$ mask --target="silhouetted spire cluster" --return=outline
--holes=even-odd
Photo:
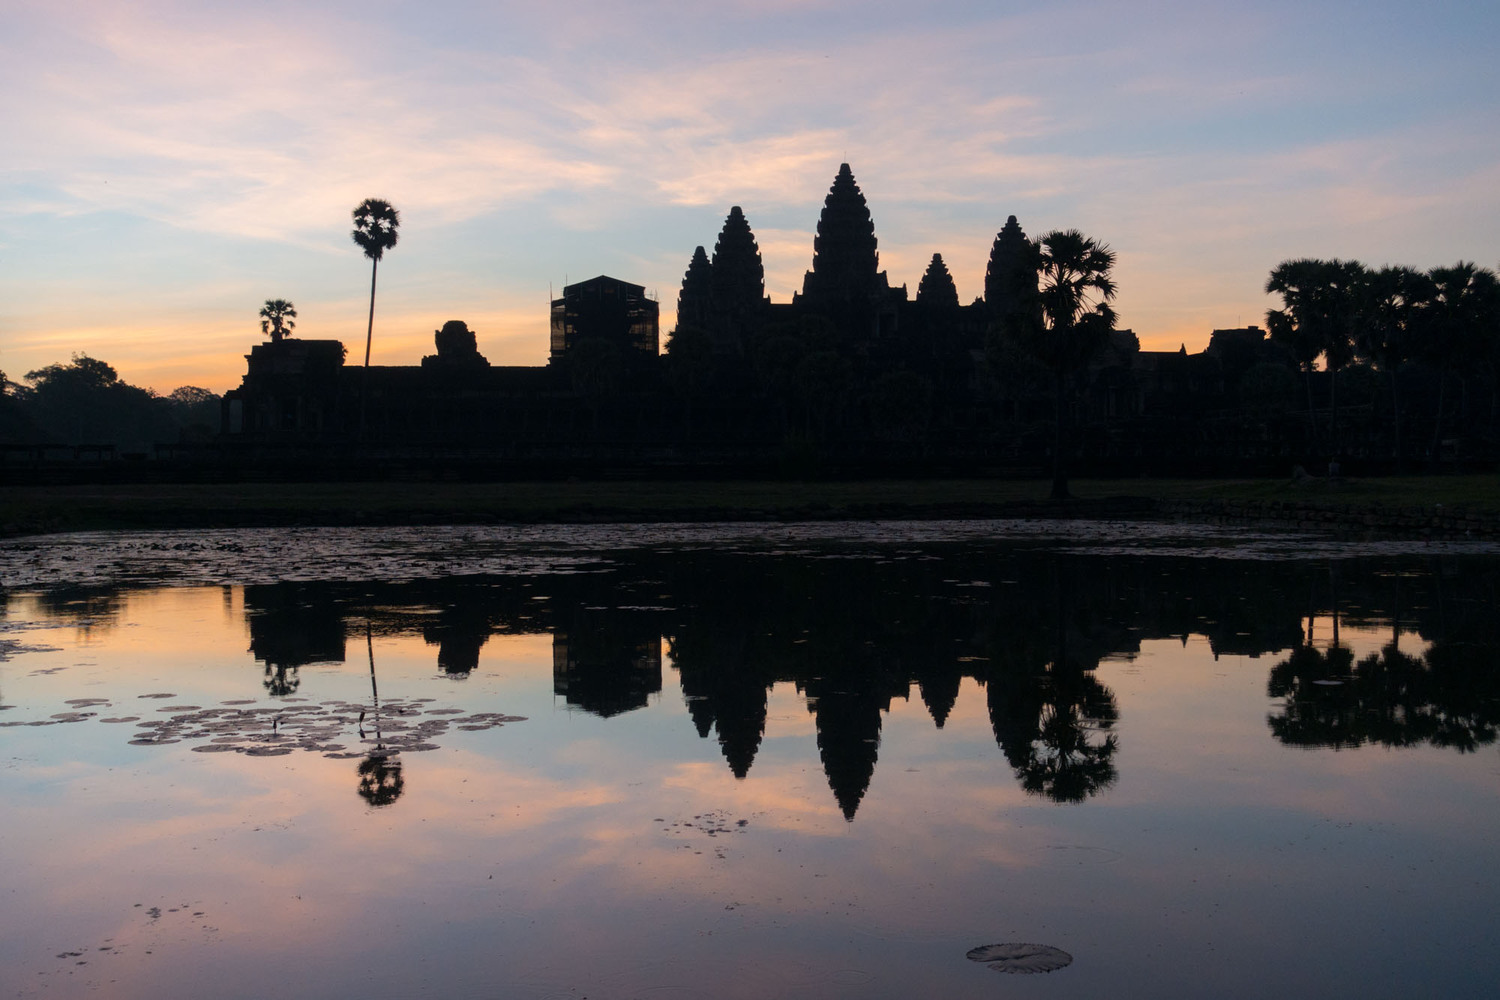
[[[712,312],[712,266],[703,246],[699,245],[695,249],[684,278],[678,299],[677,316],[677,327],[707,330],[711,322]]]
[[[878,273],[877,240],[872,219],[865,200],[848,164],[843,163],[825,200],[815,236],[813,267],[805,276],[803,296],[822,303],[857,302],[874,297],[888,286],[883,274]]]
[[[956,286],[940,253],[934,253],[930,263],[918,287],[916,301],[933,309],[946,310],[955,310],[960,306]]]
[[[732,206],[714,249],[711,274],[711,322],[708,328],[718,347],[736,352],[743,350],[745,338],[757,328],[762,320],[765,305],[764,268],[757,242],[740,206]]]
[[[942,254],[933,254],[913,296],[882,273],[870,207],[846,162],[827,191],[816,227],[811,266],[790,302],[770,302],[760,248],[743,209],[732,206],[711,249],[695,247],[677,298],[677,329],[660,357],[657,304],[644,287],[602,275],[567,287],[552,303],[549,368],[488,366],[459,320],[438,333],[439,350],[421,366],[348,372],[340,342],[293,339],[291,303],[269,299],[261,317],[271,343],[254,345],[243,385],[225,395],[217,416],[226,457],[237,464],[365,462],[357,450],[379,444],[382,461],[442,469],[455,460],[481,471],[549,475],[587,468],[678,468],[704,462],[735,475],[792,467],[864,474],[1053,465],[1053,496],[1065,497],[1069,473],[1286,475],[1299,465],[1316,472],[1337,455],[1346,474],[1397,468],[1416,455],[1432,465],[1484,467],[1500,454],[1500,278],[1471,262],[1431,269],[1367,268],[1353,261],[1288,260],[1274,269],[1265,289],[1284,300],[1260,327],[1218,331],[1203,352],[1146,350],[1133,331],[1116,329],[1114,251],[1077,230],[1055,230],[1030,240],[1012,215],[992,240],[982,296],[964,301]],[[0,394],[0,437],[31,446],[59,440],[80,447],[122,436],[121,388],[94,377],[90,359],[26,374],[36,385]],[[138,391],[129,407],[147,444],[157,402]],[[205,393],[192,389],[182,401],[202,413]]]
[[[765,295],[764,267],[757,242],[741,207],[733,206],[726,218],[710,261],[702,246],[696,248],[684,277],[678,300],[677,335],[700,336],[716,354],[743,355],[747,341],[764,323],[768,301]]]
[[[1002,323],[1031,309],[1037,293],[1037,267],[1035,259],[1035,249],[1018,223],[1016,216],[1011,215],[993,242],[985,277],[984,298],[991,316]]]

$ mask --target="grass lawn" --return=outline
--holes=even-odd
[[[1037,480],[894,480],[841,482],[734,481],[605,481],[493,483],[328,483],[118,484],[87,486],[13,486],[0,491],[0,530],[7,534],[94,529],[276,525],[528,522],[590,520],[730,520],[740,518],[930,517],[1031,515],[1105,510],[1126,500],[1235,500],[1377,507],[1459,506],[1500,511],[1500,475],[1392,477],[1294,484],[1290,480],[1078,479],[1071,484],[1077,503],[1048,504],[1049,482]]]

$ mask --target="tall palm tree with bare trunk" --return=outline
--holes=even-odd
[[[1032,315],[1014,325],[1024,344],[1053,374],[1056,403],[1054,438],[1052,500],[1069,498],[1065,455],[1069,378],[1086,370],[1090,360],[1106,344],[1115,324],[1115,315],[1109,303],[1117,289],[1110,273],[1117,255],[1106,245],[1075,230],[1057,230],[1039,237],[1034,244],[1033,261],[1040,282]]]
[[[378,199],[365,199],[352,213],[354,228],[351,233],[352,239],[372,262],[371,292],[366,349],[360,396],[360,429],[362,435],[365,428],[365,402],[371,351],[376,284],[378,265],[385,251],[394,247],[398,240],[399,212],[386,201]]]
[[[393,248],[398,242],[399,212],[387,202],[379,199],[365,199],[352,213],[354,228],[351,234],[352,239],[372,262],[372,282],[365,362],[365,367],[369,367],[373,324],[373,318],[378,264],[386,250]]]

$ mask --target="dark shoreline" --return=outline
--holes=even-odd
[[[1080,480],[1074,485],[1075,500],[1048,501],[1045,483],[1011,480],[641,482],[443,483],[188,484],[9,487],[0,493],[0,538],[88,530],[142,530],[314,526],[775,521],[1021,519],[1172,520],[1294,528],[1363,537],[1500,539],[1500,476],[1455,476],[1306,483],[1257,480]]]

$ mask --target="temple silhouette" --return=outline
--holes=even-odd
[[[677,321],[662,354],[658,306],[642,286],[604,274],[569,286],[551,303],[549,359],[541,366],[492,366],[465,320],[450,320],[434,333],[435,352],[413,366],[350,366],[343,342],[280,337],[252,346],[242,384],[225,395],[216,455],[235,465],[299,468],[313,475],[346,465],[487,470],[521,474],[606,467],[762,471],[799,467],[896,468],[959,471],[1036,467],[1047,459],[1054,400],[1050,375],[1003,331],[1036,290],[1025,233],[1015,215],[1004,220],[989,250],[982,296],[963,304],[942,253],[934,253],[913,294],[882,271],[872,213],[849,165],[841,165],[825,198],[802,287],[785,303],[766,295],[764,264],[750,221],[739,206],[730,207],[711,254],[701,244],[690,254],[677,299]],[[1075,380],[1067,404],[1076,432],[1069,446],[1076,467],[1098,473],[1276,471],[1318,455],[1377,456],[1390,448],[1379,423],[1347,419],[1338,439],[1293,408],[1301,382],[1312,407],[1330,399],[1327,373],[1301,371],[1286,347],[1257,326],[1215,330],[1203,352],[1143,350],[1133,330],[1116,329]],[[1375,390],[1345,387],[1344,404],[1351,415],[1378,405]]]

